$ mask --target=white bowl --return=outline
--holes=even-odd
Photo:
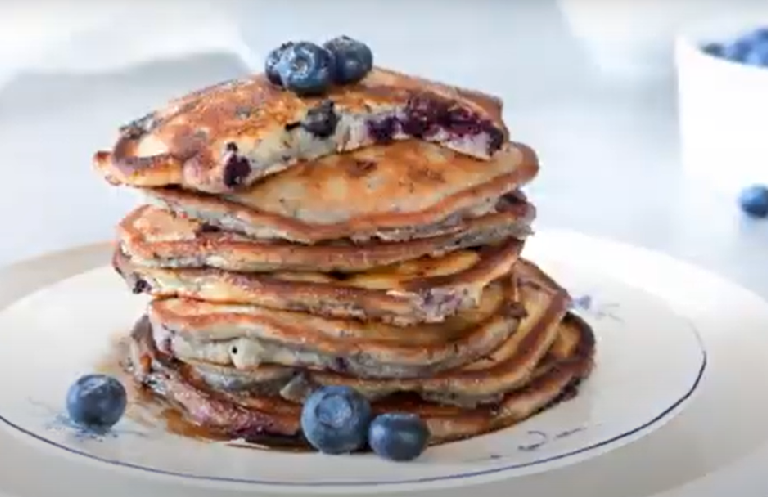
[[[768,26],[768,11],[763,17],[751,16],[747,19],[719,21],[698,25],[687,30],[677,38],[675,51],[678,80],[678,96],[681,154],[684,169],[688,176],[698,179],[723,192],[734,193],[752,183],[768,183],[768,68],[745,65],[709,55],[702,50],[702,44],[713,41],[728,41],[758,26]]]

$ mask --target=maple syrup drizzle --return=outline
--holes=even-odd
[[[137,383],[127,369],[126,359],[128,338],[124,336],[113,340],[108,354],[94,366],[96,372],[118,378],[127,390],[128,406],[125,416],[142,426],[150,428],[161,428],[168,433],[201,441],[225,443],[229,446],[254,450],[292,452],[308,452],[313,450],[303,441],[289,437],[269,435],[249,435],[246,440],[232,440],[231,436],[221,434],[189,421],[180,410],[174,408],[147,388]]]

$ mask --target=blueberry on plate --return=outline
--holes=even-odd
[[[284,49],[275,67],[282,86],[288,90],[300,95],[320,95],[326,92],[332,83],[332,70],[334,65],[333,56],[328,50],[313,43],[307,42],[298,42],[289,45]]]
[[[69,388],[66,398],[66,409],[72,421],[83,427],[98,429],[108,429],[117,423],[125,412],[127,404],[127,393],[121,382],[114,377],[97,374],[90,374],[81,377]]]
[[[282,44],[277,48],[271,51],[266,58],[264,69],[267,77],[270,82],[278,86],[282,84],[281,79],[276,67],[280,60],[286,49],[293,45],[292,41]]]
[[[373,69],[373,55],[371,50],[368,46],[361,42],[346,36],[340,36],[325,43],[324,47],[333,53],[335,62],[333,74],[334,83],[341,85],[357,82],[364,78]]]
[[[340,386],[322,387],[312,393],[304,403],[300,419],[301,427],[308,442],[319,451],[328,454],[340,454],[349,453],[364,446],[372,416],[371,407],[367,399],[351,388]]]
[[[425,451],[429,440],[429,431],[426,423],[418,415],[407,413],[388,413],[377,416],[370,425],[368,436],[368,444],[375,453],[383,458],[394,461],[408,461],[416,459]]]
[[[739,203],[742,209],[749,217],[762,218],[768,217],[768,186],[760,185],[753,185],[743,189],[739,196]]]

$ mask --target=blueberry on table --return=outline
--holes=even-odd
[[[266,58],[264,70],[267,77],[270,82],[276,85],[282,85],[281,79],[276,67],[286,49],[294,44],[290,42],[281,44],[278,48],[271,51]]]
[[[426,423],[417,415],[408,413],[388,413],[377,416],[370,424],[368,438],[369,445],[376,454],[383,458],[394,461],[411,461],[420,456],[426,449],[429,439],[429,430]]]
[[[749,217],[762,218],[768,217],[768,186],[760,185],[753,185],[743,189],[739,196],[739,201],[741,208]]]
[[[751,43],[748,40],[740,39],[734,42],[723,45],[722,57],[735,62],[743,62],[745,58],[749,53],[752,47]]]
[[[352,83],[359,81],[365,77],[373,68],[373,55],[371,50],[368,46],[361,42],[346,36],[341,36],[325,42],[324,47],[334,54],[334,70],[332,76],[335,83],[340,85]]]
[[[288,90],[300,95],[320,95],[326,92],[332,83],[333,55],[326,49],[310,42],[299,42],[287,45],[275,67],[282,86]]]
[[[365,444],[369,426],[372,416],[371,407],[367,399],[351,388],[340,386],[322,387],[311,394],[305,402],[300,419],[301,427],[305,437],[310,444],[321,452],[328,454],[340,454],[349,453],[360,448]]]
[[[120,381],[110,376],[95,374],[90,374],[81,377],[69,388],[66,398],[66,409],[72,421],[79,425],[87,428],[102,429],[108,429],[117,423],[125,412],[127,404],[127,392]]]
[[[768,27],[758,27],[747,34],[741,39],[747,40],[753,43],[763,43],[768,42]]]
[[[706,53],[713,56],[718,57],[724,56],[723,55],[725,47],[722,43],[712,42],[703,45],[702,50]]]

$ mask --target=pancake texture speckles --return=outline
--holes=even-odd
[[[264,75],[256,75],[215,85],[172,101],[165,108],[151,113],[123,127],[112,150],[98,152],[94,158],[95,166],[109,183],[144,187],[181,186],[188,189],[213,193],[231,192],[299,163],[395,140],[415,139],[428,141],[482,161],[489,160],[501,150],[508,139],[508,132],[502,120],[502,103],[497,97],[410,76],[381,68],[376,68],[357,84],[333,87],[329,93],[320,97],[302,97],[271,84]],[[333,133],[321,136],[306,130],[301,124],[315,108],[331,106],[336,114],[336,125]]]
[[[458,250],[498,244],[510,238],[523,239],[531,233],[530,225],[536,213],[533,206],[521,199],[510,197],[499,200],[493,212],[462,221],[457,230],[435,236],[397,242],[376,240],[354,243],[350,240],[334,240],[307,245],[272,239],[257,239],[242,234],[213,227],[206,223],[176,215],[167,210],[145,205],[133,210],[118,226],[118,242],[122,250],[135,264],[146,267],[167,268],[195,268],[206,267],[238,272],[298,271],[353,273],[361,272],[426,256],[438,257]]]
[[[308,244],[344,238],[362,241],[373,238],[400,241],[439,235],[459,231],[466,219],[493,212],[501,196],[514,192],[534,178],[538,171],[538,160],[534,152],[524,145],[512,144],[489,161],[483,162],[459,155],[430,143],[407,141],[384,146],[372,147],[348,154],[335,155],[312,162],[299,164],[284,172],[265,179],[241,192],[219,196],[214,196],[171,188],[149,188],[142,190],[152,202],[177,213],[224,229],[243,233],[255,238],[278,238]],[[364,170],[360,170],[360,162],[367,164]]]

